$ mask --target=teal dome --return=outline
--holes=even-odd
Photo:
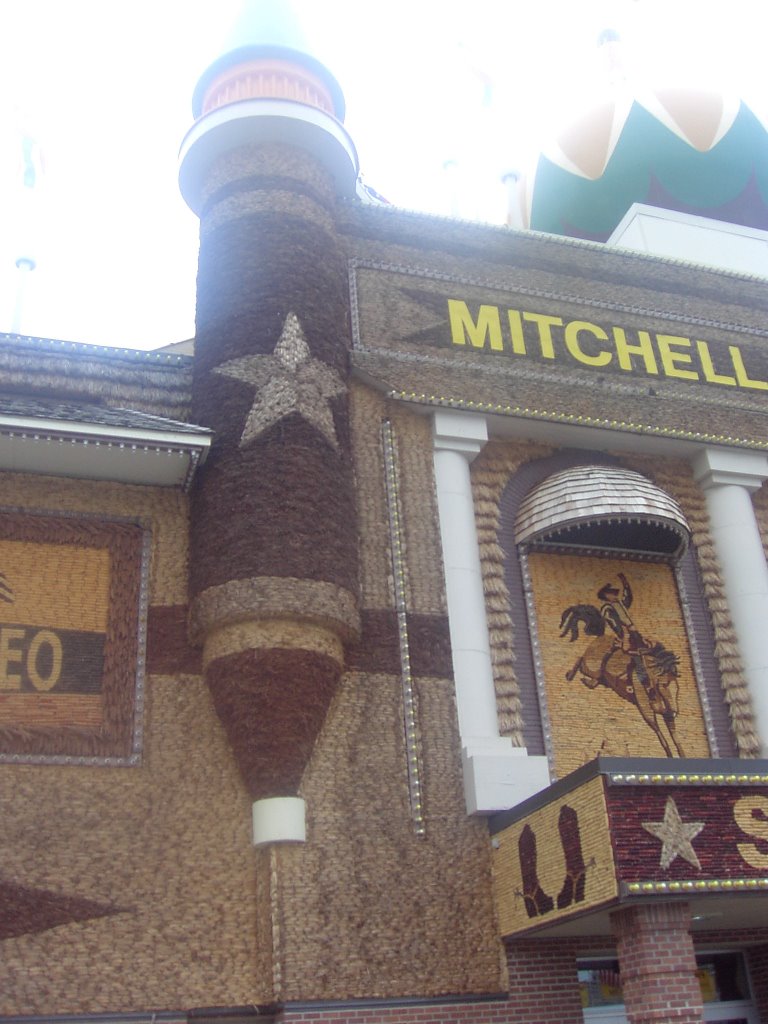
[[[525,199],[524,221],[531,229],[605,242],[634,202],[738,224],[768,230],[768,131],[746,105],[714,93],[678,88],[657,91],[646,96],[610,100],[561,133],[547,155],[541,155]]]

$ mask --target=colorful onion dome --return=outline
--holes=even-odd
[[[715,92],[674,86],[635,96],[621,90],[561,132],[552,147],[540,155],[533,179],[525,183],[521,194],[523,224],[531,229],[605,242],[634,202],[756,228],[768,229],[768,133],[765,126],[743,102]]]

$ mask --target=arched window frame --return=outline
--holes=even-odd
[[[501,496],[500,541],[506,553],[505,578],[510,601],[515,667],[522,709],[524,742],[529,753],[547,755],[553,779],[555,772],[549,715],[528,560],[529,550],[542,550],[547,545],[534,543],[518,545],[515,538],[515,523],[519,506],[531,490],[550,476],[565,469],[588,465],[623,468],[619,459],[605,453],[569,450],[523,464],[510,478]],[[685,623],[710,751],[713,757],[739,756],[720,680],[720,672],[715,653],[715,637],[693,546],[689,545],[684,555],[676,562],[668,555],[600,548],[578,549],[581,554],[591,553],[599,557],[666,562],[673,570]]]

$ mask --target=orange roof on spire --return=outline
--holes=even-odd
[[[196,118],[215,109],[241,100],[260,99],[284,99],[320,109],[343,122],[345,111],[345,102],[338,82],[321,61],[311,54],[298,22],[287,0],[244,0],[240,13],[233,26],[222,54],[208,67],[199,80],[193,96],[193,113]]]

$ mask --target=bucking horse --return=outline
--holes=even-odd
[[[566,680],[571,681],[579,674],[584,685],[592,690],[601,685],[611,690],[624,700],[637,707],[643,719],[656,735],[667,757],[675,756],[661,726],[663,721],[678,757],[686,757],[676,734],[675,721],[678,714],[679,683],[678,678],[679,657],[659,642],[646,644],[635,651],[626,651],[617,640],[606,633],[606,622],[594,605],[576,604],[565,609],[560,620],[560,637],[568,635],[571,642],[577,641],[582,626],[585,637],[594,637],[566,675]]]

